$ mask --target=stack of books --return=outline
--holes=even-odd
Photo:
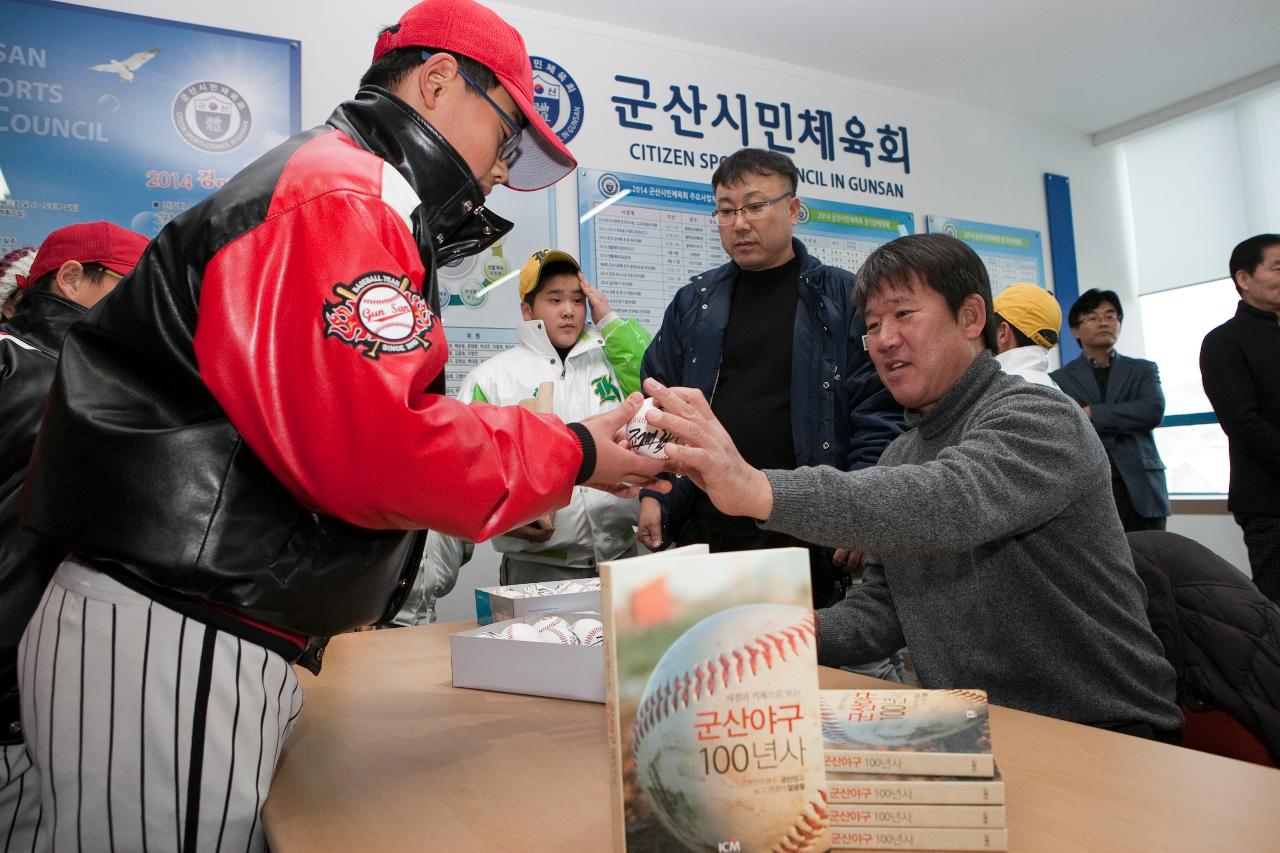
[[[821,690],[820,698],[829,817],[832,849],[956,850],[1008,850],[1003,783],[992,757],[986,692],[978,690]]]

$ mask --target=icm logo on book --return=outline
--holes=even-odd
[[[184,87],[175,98],[172,113],[175,129],[186,142],[196,148],[211,153],[226,153],[241,145],[248,136],[252,126],[252,118],[249,106],[239,92],[227,85],[216,81],[200,81]]]
[[[718,853],[739,853],[742,849],[741,842],[735,837],[727,841],[719,842],[717,846]]]
[[[557,63],[544,57],[530,56],[533,74],[534,105],[541,116],[558,136],[562,143],[568,144],[581,129],[584,108],[582,95],[573,77]]]

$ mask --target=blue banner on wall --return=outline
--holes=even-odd
[[[292,41],[39,0],[0,0],[0,223],[0,254],[20,245],[38,245],[51,230],[77,222],[105,219],[152,237],[167,222],[214,191],[250,162],[300,129],[300,44]]]
[[[1041,236],[1038,231],[930,215],[926,219],[927,230],[931,233],[942,233],[959,239],[969,245],[982,260],[988,271],[993,297],[1011,285],[1017,283],[1028,283],[1047,288]]]

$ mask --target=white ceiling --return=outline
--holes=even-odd
[[[908,0],[868,2],[861,0],[641,0],[505,0],[509,3],[753,54],[1095,134],[1244,80],[1249,85],[1280,79],[1280,0]]]

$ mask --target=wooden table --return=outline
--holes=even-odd
[[[329,645],[321,678],[301,674],[307,697],[298,725],[287,745],[263,812],[272,851],[442,850],[607,851],[610,786],[603,705],[452,688],[448,635],[470,626],[455,623],[343,635]],[[1006,783],[1011,849],[1025,851],[1280,851],[1280,771],[994,706],[991,717],[994,751]],[[823,667],[819,678],[824,687],[884,686],[875,680]]]

